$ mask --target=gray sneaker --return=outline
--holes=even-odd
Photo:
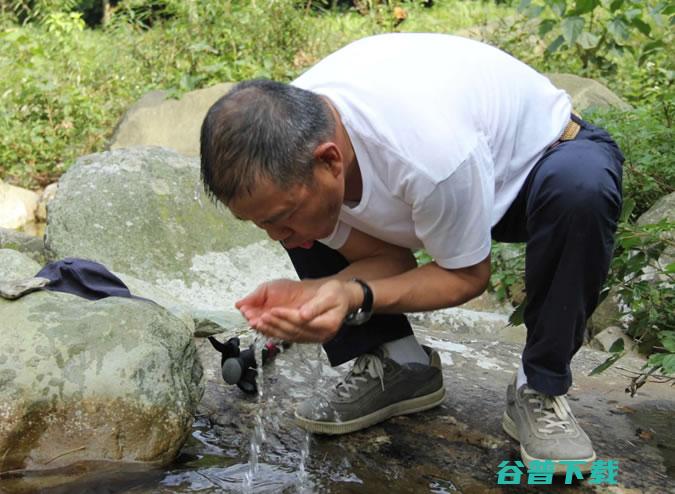
[[[576,421],[564,396],[551,396],[540,393],[526,385],[516,390],[515,378],[513,383],[507,387],[507,408],[503,416],[502,426],[506,433],[520,442],[521,457],[526,466],[535,461],[553,460],[556,473],[564,473],[569,465],[565,461],[583,462],[574,465],[582,472],[588,472],[596,456],[589,438]]]
[[[429,409],[441,404],[445,397],[440,358],[437,352],[427,347],[422,347],[430,357],[430,366],[414,363],[401,365],[388,358],[380,348],[374,353],[364,354],[357,358],[350,372],[329,392],[327,397],[313,398],[305,401],[296,409],[295,418],[298,425],[309,432],[325,434],[344,434],[366,428],[394,416],[412,413]]]

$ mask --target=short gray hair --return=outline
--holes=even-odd
[[[314,148],[334,135],[335,123],[328,105],[318,94],[291,85],[263,79],[240,82],[209,109],[201,127],[201,175],[206,193],[227,205],[231,200],[244,192],[251,193],[258,178],[269,178],[277,185],[283,188],[299,183],[311,183],[313,178]]]

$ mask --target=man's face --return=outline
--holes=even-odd
[[[281,241],[286,248],[309,247],[311,241],[330,236],[337,222],[343,197],[344,183],[341,174],[337,176],[323,163],[318,163],[314,168],[314,182],[309,185],[295,185],[288,188],[280,188],[270,180],[265,178],[259,179],[251,195],[245,194],[230,201],[228,207],[237,218],[254,222],[257,226],[265,230],[271,239]]]

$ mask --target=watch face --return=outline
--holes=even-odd
[[[369,320],[372,314],[371,312],[366,312],[361,309],[356,310],[358,311],[352,313],[348,315],[344,322],[348,325],[352,325],[354,326],[363,324]]]

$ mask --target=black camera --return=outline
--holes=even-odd
[[[240,349],[240,341],[238,337],[231,338],[224,343],[219,342],[215,337],[209,336],[208,338],[214,348],[221,353],[221,367],[223,379],[229,384],[235,384],[243,391],[247,393],[252,394],[257,392],[256,378],[257,374],[257,364],[255,357],[254,344],[243,350]],[[280,351],[280,347],[273,343],[267,343],[262,352],[262,366],[271,361]],[[288,348],[291,344],[283,343],[283,348]]]

